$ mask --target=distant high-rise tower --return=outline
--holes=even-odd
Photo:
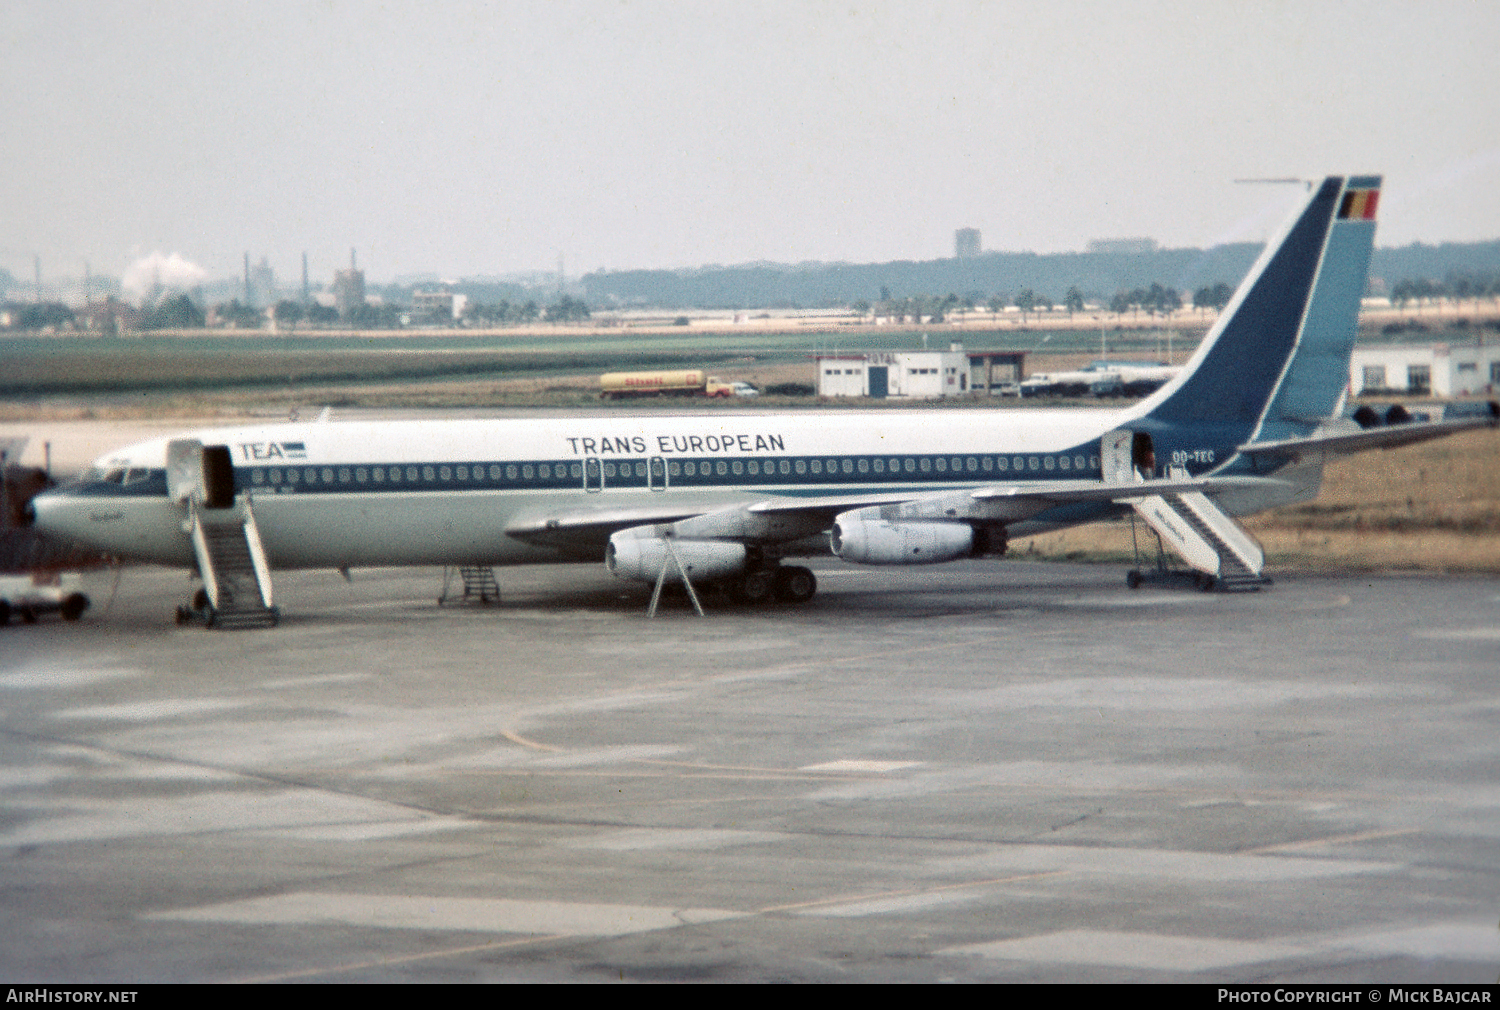
[[[274,271],[269,264],[268,259],[263,256],[259,264],[249,268],[246,304],[252,306],[269,305],[274,302],[276,288]]]
[[[960,259],[975,257],[981,254],[981,230],[970,228],[962,228],[955,231],[955,257]]]
[[[304,251],[302,255],[302,271],[301,302],[305,305],[309,303],[310,299],[310,292],[307,253]]]
[[[341,316],[347,319],[355,307],[365,305],[365,280],[363,271],[358,270],[356,266],[355,251],[351,248],[350,269],[336,271],[334,282],[335,303]]]

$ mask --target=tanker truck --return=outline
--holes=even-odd
[[[675,370],[607,373],[600,377],[601,398],[608,399],[654,396],[698,396],[721,397],[758,395],[758,391],[745,382],[726,382],[717,377],[705,375],[702,370]]]

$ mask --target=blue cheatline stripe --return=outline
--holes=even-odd
[[[701,457],[689,459],[658,459],[667,472],[648,475],[649,457],[599,460],[606,489],[643,489],[665,483],[673,489],[740,489],[787,495],[839,493],[848,490],[919,493],[954,485],[973,486],[1010,481],[1099,479],[1098,444],[1090,442],[1062,452],[1014,454],[822,455],[815,457]],[[329,464],[293,463],[235,468],[236,489],[260,493],[354,493],[474,490],[582,490],[585,460],[538,460],[534,461]],[[73,486],[72,493],[88,496],[163,496],[167,489],[165,470],[156,469],[128,484],[100,480]],[[590,485],[596,487],[599,477],[591,472]]]

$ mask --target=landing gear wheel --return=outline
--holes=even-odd
[[[8,625],[11,615],[11,608],[8,601],[0,600],[0,626]]]
[[[772,598],[776,579],[776,571],[772,569],[757,569],[746,573],[731,583],[731,595],[735,601],[742,604],[757,605],[765,603]]]
[[[192,622],[194,618],[194,613],[186,606],[180,605],[176,608],[175,617],[175,623],[179,626],[184,626]]]
[[[201,612],[206,610],[210,605],[210,600],[205,587],[201,587],[194,592],[191,605],[193,609]]]
[[[1127,572],[1126,581],[1127,587],[1133,590],[1138,589],[1142,583],[1142,576],[1140,572],[1136,570],[1131,570]]]
[[[1205,574],[1199,577],[1199,588],[1204,592],[1210,592],[1214,590],[1216,583],[1215,576]]]
[[[60,615],[64,621],[76,621],[89,606],[90,602],[88,598],[82,594],[75,593],[68,596],[62,603],[60,607]]]
[[[805,603],[815,595],[817,586],[815,575],[810,569],[800,566],[785,566],[777,570],[774,582],[774,593],[777,600],[790,603]]]

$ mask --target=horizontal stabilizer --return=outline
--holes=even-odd
[[[1417,443],[1475,429],[1500,426],[1500,405],[1490,402],[1485,413],[1430,422],[1412,422],[1356,431],[1252,443],[1240,446],[1237,452],[1254,456],[1272,456],[1290,458],[1317,452],[1342,455],[1380,448],[1390,448]]]

